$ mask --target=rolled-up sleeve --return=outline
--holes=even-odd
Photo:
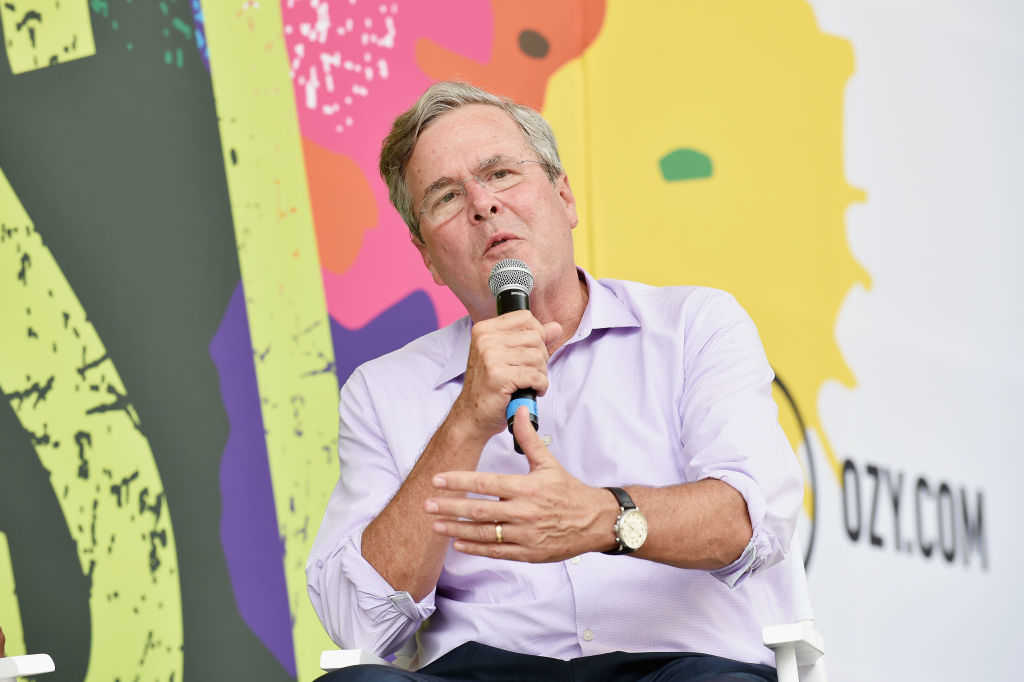
[[[744,497],[752,528],[752,537],[737,560],[711,574],[733,588],[749,576],[784,559],[790,548],[803,495],[803,484],[799,464],[778,422],[778,410],[771,393],[774,374],[769,364],[754,322],[730,294],[713,291],[699,308],[684,331],[687,348],[681,412],[684,474],[692,481],[715,477],[736,489]]]
[[[341,389],[339,407],[339,441],[340,477],[334,489],[306,566],[307,588],[313,607],[333,641],[341,647],[369,649],[380,656],[386,656],[398,650],[434,610],[434,591],[417,603],[408,592],[395,590],[361,554],[362,533],[396,493],[402,481],[381,430],[363,371],[357,369]]]

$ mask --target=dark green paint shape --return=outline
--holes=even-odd
[[[710,178],[713,173],[713,166],[710,157],[703,153],[693,149],[679,148],[668,153],[659,160],[659,165],[663,178],[668,182],[705,178]]]
[[[0,398],[0,433],[3,437],[0,453],[4,473],[0,477],[0,528],[7,536],[10,549],[10,557],[22,618],[23,634],[28,651],[46,651],[60,664],[60,671],[50,676],[57,682],[85,679],[92,635],[89,606],[90,580],[81,570],[77,549],[49,479],[49,473],[42,465],[33,447],[40,440],[23,429],[12,404]],[[53,613],[61,613],[59,627],[54,624]],[[30,514],[25,513],[25,503],[32,502]]]
[[[550,50],[550,44],[543,34],[531,29],[527,29],[520,32],[518,39],[519,46],[522,52],[528,56],[539,59],[546,57]]]

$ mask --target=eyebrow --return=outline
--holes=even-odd
[[[421,198],[425,201],[430,195],[447,186],[455,183],[456,181],[449,177],[446,176],[439,178],[426,187]]]
[[[479,174],[504,162],[509,160],[509,158],[501,154],[496,154],[486,159],[480,163],[478,165],[475,172]]]
[[[425,200],[432,194],[449,185],[458,183],[452,177],[444,176],[437,179],[426,187],[422,195],[422,199]],[[475,169],[474,174],[479,174],[496,166],[508,160],[510,158],[502,154],[496,154],[480,162]]]

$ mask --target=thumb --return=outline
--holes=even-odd
[[[529,412],[525,406],[521,406],[516,411],[513,424],[513,433],[515,438],[529,462],[531,471],[550,464],[554,459],[535,430],[529,418]]]
[[[550,355],[553,351],[554,345],[561,339],[562,333],[562,327],[560,323],[552,321],[543,325],[544,337],[544,341]]]

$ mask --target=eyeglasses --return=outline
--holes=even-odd
[[[442,178],[428,187],[419,215],[420,221],[426,220],[429,224],[438,225],[445,222],[466,208],[467,202],[467,192],[464,182],[448,178]],[[499,157],[489,162],[485,162],[481,168],[471,176],[478,184],[493,193],[499,193],[519,185],[526,177],[524,164],[532,164],[547,165],[542,161],[529,159],[513,160]]]

